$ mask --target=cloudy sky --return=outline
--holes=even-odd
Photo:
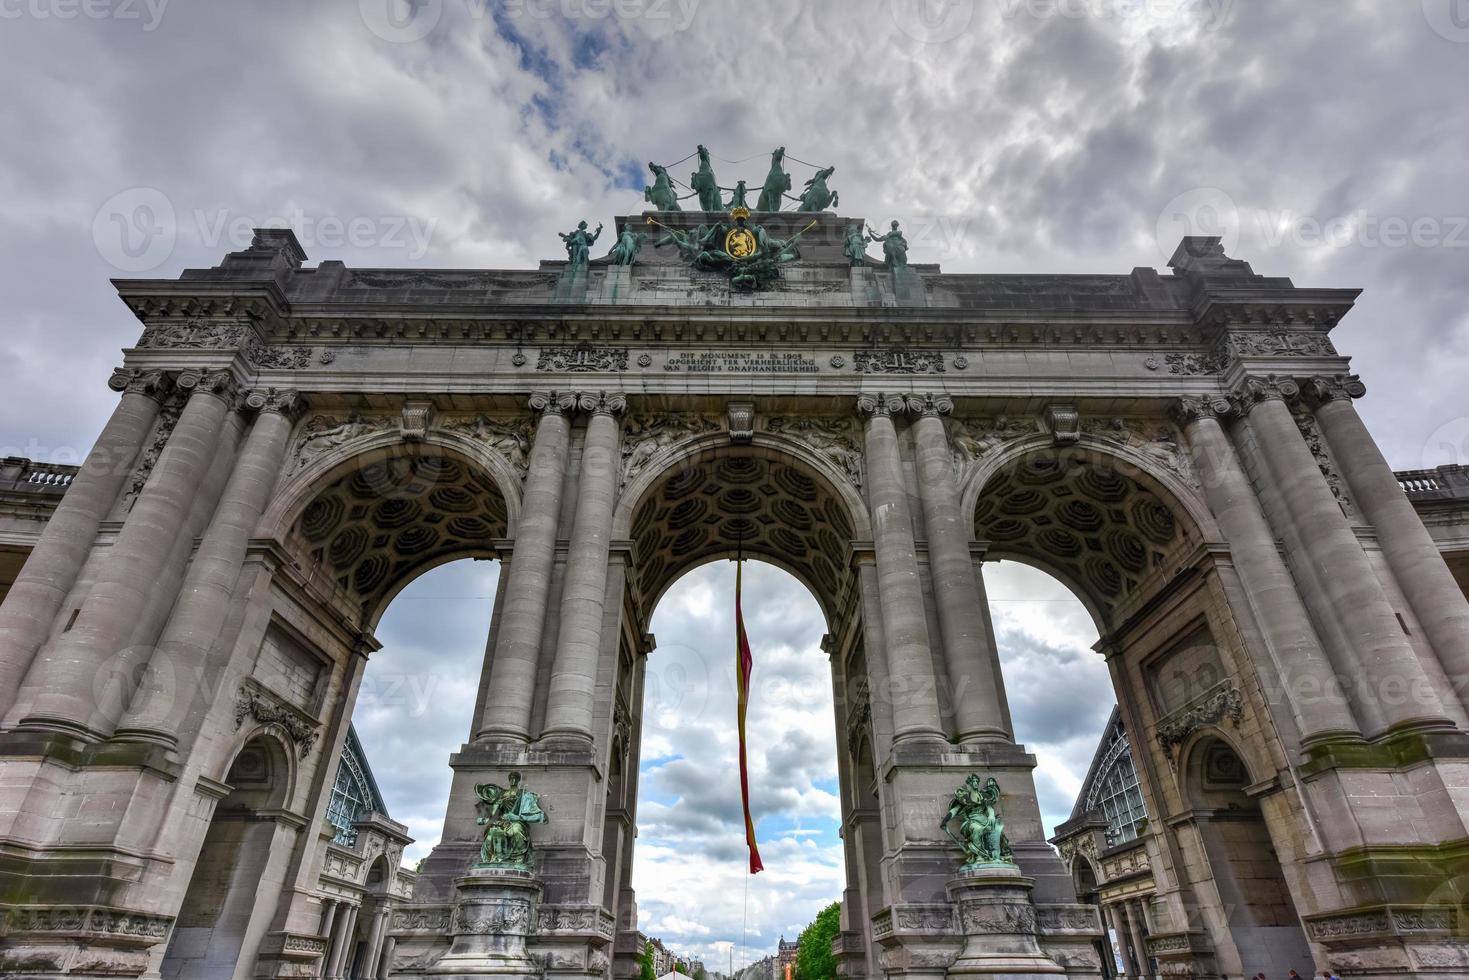
[[[1469,13],[1463,0],[1343,0],[1327,5],[1232,0],[845,0],[840,3],[683,0],[382,0],[214,2],[154,0],[0,0],[0,132],[0,277],[6,301],[0,451],[62,462],[79,459],[116,401],[103,382],[138,330],[107,282],[111,276],[173,276],[247,244],[252,225],[290,223],[312,257],[369,266],[526,267],[559,253],[556,231],[640,209],[646,160],[672,163],[706,142],[722,181],[760,177],[770,148],[785,143],[792,158],[833,166],[845,214],[905,224],[915,259],[966,272],[1115,272],[1163,264],[1183,233],[1218,233],[1259,271],[1310,286],[1365,287],[1359,307],[1333,335],[1368,381],[1363,413],[1398,468],[1463,461],[1469,438],[1461,381],[1469,358],[1468,277]],[[436,833],[446,772],[406,762],[440,757],[463,737],[495,567],[457,564],[418,581],[390,610],[376,672],[396,656],[436,658],[444,710],[431,718],[365,697],[359,720],[392,807],[427,842]],[[715,856],[731,810],[707,782],[725,741],[700,735],[728,693],[713,683],[697,711],[676,697],[650,736],[638,878],[649,926],[680,946],[707,950],[733,936],[732,908],[691,909],[686,897],[693,870],[678,861],[692,840]],[[1017,573],[990,576],[1021,736],[1043,756],[1040,784],[1047,813],[1061,814],[1106,711],[1076,694],[1101,675],[1084,615]],[[771,870],[750,889],[751,923],[760,944],[796,929],[835,890],[829,704],[800,702],[799,738],[755,749]],[[727,637],[728,568],[712,566],[684,580],[659,609],[660,671],[695,677],[701,636]],[[772,676],[821,675],[816,610],[789,581],[772,572],[753,579],[763,618],[751,626]],[[1039,691],[1036,675],[1068,677],[1065,692]],[[782,697],[825,697],[820,683]]]

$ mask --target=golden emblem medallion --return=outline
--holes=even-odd
[[[755,253],[757,248],[757,241],[755,236],[748,228],[736,227],[729,230],[725,239],[725,251],[731,258],[740,259],[752,257]]]

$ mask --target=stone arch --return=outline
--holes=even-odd
[[[490,448],[452,433],[431,433],[422,440],[406,441],[398,433],[380,433],[340,446],[286,479],[260,525],[260,533],[283,540],[297,558],[303,573],[356,611],[360,627],[370,630],[399,591],[419,575],[441,564],[464,557],[494,558],[497,540],[507,538],[518,514],[519,477],[504,457]]]
[[[855,487],[802,444],[775,434],[757,433],[749,444],[732,445],[722,432],[687,440],[655,458],[624,490],[614,517],[613,536],[632,540],[638,547],[645,604],[650,611],[670,585],[688,571],[707,562],[742,554],[769,562],[795,576],[815,596],[829,623],[834,621],[852,542],[871,536],[865,508]]]
[[[1114,611],[1119,605],[1135,601],[1142,586],[1153,574],[1178,561],[1193,546],[1218,539],[1217,529],[1195,490],[1135,451],[1084,436],[1074,444],[1058,445],[1046,435],[1018,440],[984,458],[971,471],[963,489],[965,511],[973,516],[974,538],[989,542],[988,558],[1013,560],[1039,568],[1066,584],[1084,603],[1104,636],[1116,625]]]

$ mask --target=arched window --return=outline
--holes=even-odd
[[[1096,773],[1088,789],[1085,805],[1085,811],[1101,811],[1107,821],[1107,839],[1110,844],[1118,844],[1133,840],[1138,836],[1140,823],[1148,817],[1127,737],[1120,719],[1114,716]]]
[[[345,846],[354,846],[356,839],[355,823],[371,811],[386,814],[386,809],[367,763],[354,728],[350,727],[342,753],[327,810],[327,820],[338,829],[334,841]]]

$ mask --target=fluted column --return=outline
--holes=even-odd
[[[250,393],[244,406],[259,413],[239,454],[216,511],[186,574],[177,602],[150,662],[148,685],[138,693],[115,733],[120,738],[176,744],[183,728],[193,729],[208,706],[220,670],[209,659],[229,612],[234,589],[245,560],[250,538],[267,504],[282,464],[294,421],[305,407],[297,392],[270,390]]]
[[[115,410],[46,525],[0,607],[0,718],[8,711],[37,652],[46,641],[53,624],[94,543],[100,523],[114,503],[173,383],[163,372],[116,369],[108,386],[123,394]]]
[[[1294,382],[1246,379],[1239,402],[1264,456],[1275,485],[1299,533],[1308,560],[1321,572],[1333,616],[1339,621],[1356,657],[1353,674],[1360,698],[1370,699],[1388,729],[1410,726],[1452,727],[1437,693],[1428,680],[1356,536],[1321,473],[1317,461],[1305,443],[1284,397],[1300,393]]]
[[[1323,430],[1355,500],[1370,523],[1375,526],[1383,554],[1451,682],[1457,686],[1469,678],[1469,602],[1351,401],[1365,394],[1365,388],[1356,377],[1314,378],[1307,388]]]
[[[382,941],[387,911],[385,907],[379,906],[374,912],[372,924],[366,944],[364,961],[359,970],[359,975],[367,980],[373,980],[377,974],[377,961],[381,950],[380,945]]]
[[[969,548],[970,532],[962,515],[948,438],[941,416],[952,410],[950,399],[941,396],[909,400],[909,408],[918,415],[914,425],[917,476],[924,519],[932,583],[949,683],[954,692],[955,725],[960,740],[1013,741],[1013,731],[982,580],[976,574]]]
[[[322,922],[318,934],[325,937],[326,945],[321,959],[314,971],[314,977],[323,978],[329,975],[329,961],[334,949],[334,938],[333,931],[338,911],[341,903],[335,900],[327,900],[323,903],[324,907]]]
[[[235,384],[228,370],[206,374],[187,372],[179,376],[177,386],[191,393],[178,422],[79,609],[73,624],[43,649],[29,675],[21,703],[31,694],[30,706],[19,727],[61,731],[91,739],[110,735],[115,720],[103,717],[94,689],[102,667],[115,657],[107,672],[127,675],[134,672],[147,650],[124,647],[183,528],[196,494],[214,458],[218,437],[235,396]]]
[[[1282,558],[1258,500],[1218,419],[1233,412],[1231,403],[1225,398],[1202,399],[1184,398],[1175,408],[1175,415],[1190,446],[1209,506],[1229,547],[1243,588],[1249,599],[1288,695],[1288,700],[1304,743],[1339,735],[1360,735],[1360,729],[1342,695],[1337,677],[1343,670],[1331,663],[1314,630],[1295,583]]]
[[[924,600],[917,567],[914,534],[892,415],[905,409],[903,398],[864,395],[858,402],[859,412],[866,416],[865,451],[869,506],[871,511],[882,617],[894,720],[894,742],[917,738],[945,738],[940,716]]]
[[[543,737],[568,736],[591,740],[597,668],[601,650],[611,531],[620,464],[620,416],[626,405],[621,394],[581,395],[578,407],[590,413],[582,457],[577,503],[560,606],[559,629],[551,676]]]
[[[514,549],[493,662],[478,737],[499,736],[528,740],[530,718],[554,560],[569,440],[569,424],[566,416],[575,406],[574,394],[538,393],[531,397],[531,409],[541,412],[523,491],[522,506],[515,533]]]

